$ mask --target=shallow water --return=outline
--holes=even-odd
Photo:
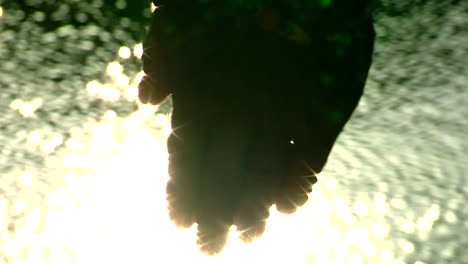
[[[196,254],[194,230],[182,231],[173,228],[165,217],[164,199],[165,161],[164,141],[168,131],[169,102],[158,109],[140,106],[135,100],[135,86],[139,77],[139,43],[146,17],[134,22],[121,16],[138,17],[136,11],[116,8],[104,11],[68,0],[47,14],[5,5],[0,13],[0,178],[0,263],[110,263],[180,263],[187,260],[203,263],[273,262],[283,260],[289,263],[468,263],[468,210],[463,204],[468,198],[467,172],[468,168],[468,79],[468,29],[467,4],[428,4],[405,10],[398,16],[390,12],[377,14],[376,23],[377,38],[373,63],[362,101],[337,143],[309,203],[295,215],[288,217],[273,215],[264,239],[253,245],[242,246],[233,240],[221,257],[208,260]],[[292,246],[285,252],[284,243]]]

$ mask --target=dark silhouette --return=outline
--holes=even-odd
[[[242,232],[241,239],[248,241],[263,233],[271,204],[275,204],[279,211],[291,213],[306,202],[308,194],[317,180],[315,175],[322,170],[335,141],[360,99],[372,58],[374,35],[372,20],[367,8],[367,1],[263,1],[214,1],[154,1],[158,7],[153,16],[151,26],[144,44],[143,66],[146,74],[139,86],[140,98],[145,103],[158,104],[171,93],[173,101],[172,125],[174,129],[168,140],[170,181],[166,185],[171,217],[177,225],[185,227],[198,223],[198,242],[204,252],[211,254],[222,251],[229,227],[234,224]]]

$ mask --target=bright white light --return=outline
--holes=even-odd
[[[143,48],[142,43],[138,43],[140,44],[136,44],[133,49],[133,53],[135,57],[140,58],[142,57],[143,53]]]
[[[127,46],[123,46],[119,49],[118,54],[121,58],[126,59],[130,58],[130,57],[132,53],[130,49],[131,48],[125,47]]]
[[[34,130],[30,132],[28,136],[28,142],[34,145],[39,145],[42,140],[44,139],[44,135],[39,131],[38,130]]]
[[[447,211],[444,215],[445,220],[449,223],[450,223],[454,224],[453,223],[457,222],[458,218],[457,220],[457,216],[454,212],[450,211]]]
[[[113,61],[114,62],[110,62],[107,67],[106,72],[109,76],[114,77],[118,76],[119,75],[123,72],[123,67],[119,62]]]
[[[385,225],[381,223],[376,223],[371,226],[373,234],[377,237],[381,237],[382,238],[387,236],[388,234],[388,227]]]
[[[145,76],[145,73],[143,71],[139,71],[136,75],[133,81],[133,85],[135,85],[135,86],[139,84],[144,76]]]
[[[24,102],[20,99],[15,99],[11,101],[9,107],[15,110],[18,110],[23,103]]]
[[[415,247],[413,243],[409,241],[405,240],[401,241],[400,242],[401,246],[405,252],[410,253],[412,253],[414,251]]]
[[[11,108],[16,108],[19,110],[20,114],[26,118],[34,117],[34,114],[36,110],[42,106],[43,99],[41,98],[36,98],[28,102],[24,102],[20,100],[18,101],[13,101],[10,105]]]
[[[331,179],[327,179],[327,180],[324,185],[325,185],[326,188],[332,191],[336,189],[337,185],[337,183],[335,179],[329,178]]]
[[[101,88],[100,92],[99,90],[99,97],[103,99],[108,101],[115,102],[120,98],[120,93],[119,89],[114,86],[108,85],[103,85]]]
[[[157,125],[161,126],[162,127],[169,123],[169,121],[170,121],[168,116],[164,114],[157,114],[156,117],[156,121]]]
[[[28,187],[32,186],[32,185],[34,181],[34,175],[30,172],[26,172],[28,171],[24,172],[20,175],[18,180],[21,185]]]
[[[101,84],[98,81],[94,80],[87,83],[86,88],[88,94],[94,96],[98,94],[101,88]]]
[[[129,101],[136,101],[134,100],[138,99],[138,88],[134,86],[128,86],[125,90],[123,94],[125,98]]]
[[[117,115],[115,111],[109,110],[104,113],[104,119],[107,121],[114,121],[117,117]]]
[[[388,250],[384,250],[383,253],[382,251],[379,257],[381,262],[384,263],[388,263],[392,262],[393,258],[394,260],[394,255],[392,251]]]
[[[55,146],[53,142],[49,141],[44,141],[41,145],[40,147],[41,151],[45,154],[49,154],[53,152],[54,151],[56,146]]]
[[[24,200],[20,199],[17,199],[14,204],[14,209],[19,212],[23,212],[26,208],[26,204]]]
[[[440,211],[439,206],[435,205],[434,204],[426,213],[427,217],[431,220],[434,221],[438,220],[440,215]]]
[[[73,138],[70,139],[69,139],[65,142],[65,146],[71,151],[80,151],[84,150],[84,145],[79,141]]]
[[[358,201],[353,204],[353,210],[357,215],[362,217],[363,216],[367,215],[368,211],[367,205],[365,203],[361,202]]]
[[[409,234],[409,233],[413,233],[415,230],[415,226],[413,222],[409,220],[406,220],[402,223],[401,227],[402,231]]]
[[[128,86],[130,81],[128,77],[126,75],[120,74],[122,75],[117,76],[115,80],[115,82],[116,86],[120,88],[124,88]]]

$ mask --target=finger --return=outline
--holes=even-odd
[[[280,179],[275,194],[275,203],[278,211],[288,214],[293,213],[308,200],[308,195],[312,190],[312,185],[317,182],[316,173],[310,168],[303,155],[298,149],[298,142],[293,142],[296,144],[289,144],[284,148],[282,158],[283,166],[280,170]],[[316,149],[312,148],[310,152],[317,153]]]
[[[264,233],[266,226],[266,222],[269,216],[269,208],[273,204],[267,200],[270,198],[262,193],[255,192],[258,190],[251,192],[243,195],[243,200],[240,202],[239,207],[234,217],[234,223],[240,233],[240,239],[245,242],[250,242],[255,239],[259,237]]]
[[[158,86],[158,83],[152,78],[148,76],[144,76],[140,82],[138,86],[138,95],[141,102],[145,104],[151,104],[156,105],[162,102],[170,93],[168,90],[161,86]]]
[[[205,216],[198,221],[198,230],[197,234],[198,238],[197,243],[200,247],[200,251],[208,255],[214,255],[222,251],[227,241],[230,225],[226,223],[218,218],[214,218],[209,216]]]
[[[291,175],[287,177],[286,181],[282,186],[276,198],[276,207],[279,212],[289,214],[294,213],[298,208],[305,204],[308,199],[308,195],[312,190],[312,185],[317,182],[316,176],[310,175],[301,176],[297,175]]]
[[[170,217],[176,225],[183,227],[189,227],[194,223],[196,218],[199,214],[198,210],[199,184],[199,172],[197,165],[199,162],[198,156],[193,153],[193,147],[190,138],[186,136],[187,127],[178,129],[178,133],[172,132],[168,139],[167,144],[169,156],[169,163],[168,170],[170,178],[166,187],[168,206]]]
[[[146,75],[142,78],[138,86],[139,98],[142,103],[155,105],[161,103],[170,93],[169,89],[163,83],[164,75],[168,75],[163,71],[164,67],[161,65],[168,65],[164,62],[164,58],[163,54],[165,53],[157,39],[161,35],[157,27],[158,23],[157,22],[158,13],[155,11],[151,22],[150,29],[147,34],[143,43],[143,49],[142,60],[143,70]]]

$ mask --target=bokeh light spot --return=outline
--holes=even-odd
[[[34,175],[30,172],[26,172],[28,171],[24,172],[20,175],[18,180],[21,186],[29,187],[33,185],[34,179]]]
[[[115,82],[116,86],[120,88],[124,88],[128,86],[129,82],[130,82],[128,76],[122,74],[122,75],[117,76],[115,80]]]
[[[140,58],[142,57],[143,53],[143,47],[142,43],[139,43],[135,45],[133,49],[133,53],[135,57]]]
[[[116,102],[120,97],[120,92],[118,88],[117,87],[106,84],[102,86],[100,91],[99,93],[99,97],[105,100],[112,102]]]
[[[83,151],[84,149],[84,145],[79,141],[73,138],[69,139],[65,142],[66,149],[67,148],[71,151]]]
[[[20,114],[25,117],[32,117],[34,113],[34,110],[32,104],[28,103],[22,104],[19,110]]]
[[[376,223],[372,225],[372,230],[373,234],[377,237],[381,237],[382,238],[387,236],[388,234],[388,229],[384,224],[380,223]]]
[[[40,149],[44,154],[48,154],[52,153],[55,149],[56,146],[55,146],[53,142],[49,141],[45,141],[41,144]]]
[[[363,216],[367,215],[368,211],[367,205],[365,203],[361,202],[355,202],[353,205],[353,211],[359,216]]]
[[[361,255],[355,252],[351,254],[347,257],[347,262],[345,263],[352,264],[362,264],[364,263],[363,258]]]
[[[407,254],[408,252],[408,254],[413,252],[415,248],[414,244],[411,242],[407,240],[402,240],[400,241],[399,242],[400,246]]]
[[[170,120],[169,119],[168,115],[164,114],[157,114],[155,119],[157,124],[158,125],[162,127],[168,124]]]
[[[330,190],[332,191],[336,189],[336,186],[337,184],[335,179],[328,179],[325,183],[325,187]]]
[[[13,208],[14,206],[14,209],[18,212],[23,212],[26,208],[26,203],[25,201],[21,199],[17,199],[14,203]]]
[[[119,48],[118,54],[121,58],[126,59],[131,58],[129,57],[133,54],[132,53],[129,47],[123,46]]]
[[[449,223],[456,223],[458,219],[457,218],[456,214],[454,212],[450,211],[449,211],[444,214],[444,216],[445,220]]]
[[[382,251],[379,257],[381,262],[384,263],[391,263],[394,258],[394,255],[392,251],[388,250],[383,250],[385,251]]]
[[[43,102],[42,98],[36,98],[31,101],[27,102],[25,102],[21,100],[15,100],[11,102],[10,107],[14,109],[18,109],[19,112],[23,117],[28,118],[34,117],[34,114],[37,109],[41,107]]]
[[[134,101],[138,99],[138,88],[134,86],[128,86],[127,89],[125,89],[123,96],[129,101]]]
[[[23,103],[21,99],[15,99],[11,101],[9,105],[9,107],[15,110],[18,110],[22,104]]]
[[[415,230],[415,226],[413,222],[409,220],[405,220],[402,224],[401,226],[401,230],[404,232],[409,234],[414,232]]]
[[[114,61],[112,62],[111,62],[107,65],[106,72],[109,76],[114,77],[118,76],[119,75],[123,72],[123,66],[118,62]]]
[[[95,95],[99,94],[100,88],[101,88],[101,84],[98,81],[94,80],[89,82],[88,82],[86,86],[86,90],[89,95]]]
[[[440,215],[440,211],[439,207],[440,206],[434,205],[426,212],[426,216],[433,222],[438,220]]]
[[[114,121],[117,117],[117,113],[115,111],[109,110],[104,113],[104,120],[109,121]]]
[[[28,136],[28,143],[35,145],[39,145],[44,138],[44,135],[38,130],[34,130],[30,132]]]

